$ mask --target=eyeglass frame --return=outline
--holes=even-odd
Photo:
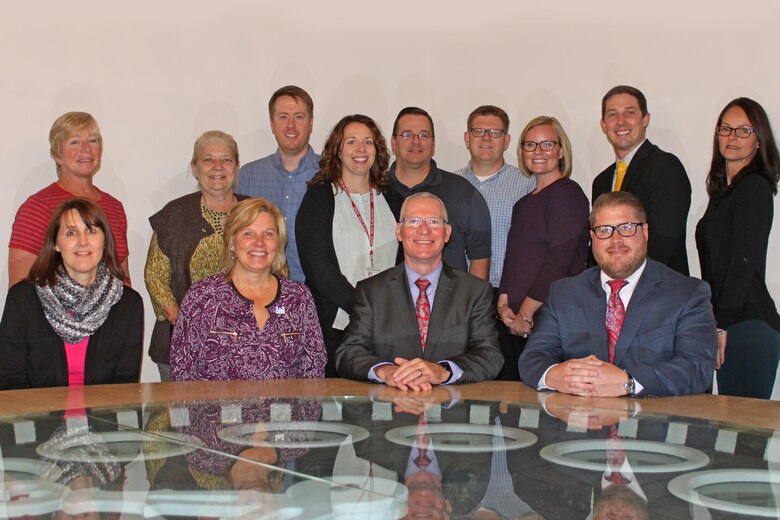
[[[422,227],[423,221],[426,225],[426,226],[432,229],[437,229],[445,227],[450,223],[443,217],[403,217],[399,219],[399,223],[404,224],[416,229]],[[441,222],[441,225],[432,225],[429,221],[433,219]],[[416,225],[408,221],[413,220],[419,219],[421,221]]]
[[[544,152],[550,152],[554,150],[556,145],[561,146],[561,141],[546,140],[538,142],[527,140],[521,142],[520,145],[523,151],[528,152],[533,152],[540,148]],[[554,143],[549,149],[545,149],[542,145],[544,143]],[[535,146],[531,149],[527,149],[525,144],[532,144]]]
[[[619,235],[624,238],[629,238],[636,235],[639,227],[646,225],[648,222],[626,222],[615,225],[601,225],[590,228],[590,230],[595,238],[601,240],[607,240],[613,237],[615,231],[617,231]],[[597,229],[603,229],[605,228],[610,228],[610,235],[603,237],[598,236]],[[620,231],[620,227],[629,225],[633,227],[633,232],[630,234],[625,234]]]
[[[406,141],[413,141],[415,137],[421,141],[425,141],[435,138],[434,134],[430,133],[424,131],[419,133],[415,133],[411,131],[404,131],[394,135],[394,137],[400,138]]]
[[[470,128],[469,132],[471,136],[478,139],[483,138],[486,134],[492,139],[498,139],[502,137],[506,132],[505,130],[492,128],[491,129],[485,128]],[[499,135],[494,135],[495,132]]]
[[[747,139],[756,132],[754,129],[750,127],[741,126],[736,128],[725,125],[718,125],[715,130],[715,134],[720,137],[729,137],[733,134],[738,138],[743,139]],[[721,133],[721,129],[728,129],[728,133],[726,134]],[[748,135],[739,135],[738,132],[742,132]]]

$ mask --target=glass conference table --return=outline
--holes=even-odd
[[[381,386],[336,379],[311,381],[159,383],[95,386],[73,391],[63,388],[0,392],[0,518],[264,518],[283,519],[510,518],[539,519],[636,518],[691,519],[778,518],[780,512],[780,403],[708,395],[653,399],[588,399],[535,391],[520,383],[493,382],[438,388],[427,394],[403,393]]]

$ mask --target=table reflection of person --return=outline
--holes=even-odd
[[[174,331],[171,349],[171,377],[173,381],[309,378],[323,377],[326,355],[322,335],[311,293],[305,285],[286,278],[289,273],[285,259],[286,227],[283,216],[276,206],[262,199],[243,200],[230,212],[224,227],[223,273],[216,274],[192,285],[184,299]]]

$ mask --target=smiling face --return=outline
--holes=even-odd
[[[396,156],[398,167],[403,170],[417,170],[427,167],[435,152],[435,137],[422,140],[416,136],[423,132],[432,136],[433,132],[429,121],[424,115],[408,114],[403,116],[398,120],[397,131],[391,141],[393,152]],[[411,132],[416,135],[407,141],[399,136],[404,132]]]
[[[60,175],[82,178],[91,178],[100,167],[102,154],[102,145],[99,135],[90,128],[85,127],[72,131],[61,144],[58,155],[55,159],[59,167]]]
[[[625,279],[636,271],[643,263],[647,255],[648,225],[639,226],[635,235],[631,237],[622,237],[616,229],[609,239],[597,239],[591,230],[591,236],[593,253],[597,263],[610,278],[619,279]],[[641,222],[640,217],[633,208],[625,205],[617,205],[604,207],[596,211],[593,217],[593,227],[606,225],[613,226],[631,222]]]
[[[361,123],[354,122],[347,125],[344,130],[343,139],[340,151],[342,168],[341,177],[350,176],[363,178],[367,179],[376,157],[376,148],[372,131],[366,125]]]
[[[396,235],[398,240],[403,244],[405,260],[418,274],[426,274],[434,269],[441,260],[443,249],[450,237],[452,227],[448,224],[438,228],[431,228],[424,221],[418,228],[402,223],[397,224]],[[406,201],[401,218],[422,217],[420,218],[432,217],[445,218],[443,206],[435,199],[429,198],[416,198]]]
[[[530,152],[523,149],[522,152],[523,160],[527,171],[533,175],[542,176],[560,173],[560,163],[563,153],[561,146],[557,144],[550,150],[545,152],[539,144],[534,150]],[[560,138],[551,125],[537,125],[528,130],[522,140],[524,141],[532,141],[538,143],[546,141],[559,142]]]
[[[718,136],[718,143],[720,152],[726,162],[727,170],[732,177],[744,167],[748,165],[755,155],[759,146],[758,140],[755,133],[750,134],[749,138],[738,138],[733,130],[728,137]],[[735,106],[726,111],[720,123],[720,126],[726,126],[733,129],[740,128],[753,128],[753,126],[743,109],[739,106]]]
[[[604,115],[600,123],[602,131],[612,145],[617,157],[622,159],[632,150],[645,139],[647,127],[650,121],[650,113],[642,114],[637,98],[630,94],[622,93],[613,96],[606,100]]]
[[[73,208],[61,217],[55,245],[55,250],[61,254],[63,264],[69,276],[83,286],[88,286],[95,280],[98,266],[103,257],[105,237],[103,231],[98,227],[85,224],[81,214]]]
[[[224,143],[214,141],[203,146],[193,167],[195,175],[202,191],[210,195],[222,195],[232,190],[236,178],[237,168],[237,162],[230,148]]]
[[[250,225],[238,231],[234,239],[233,249],[237,260],[232,274],[237,275],[255,273],[266,273],[270,270],[278,249],[279,237],[276,222],[272,215],[267,212],[261,212]]]
[[[310,137],[313,127],[313,116],[309,112],[306,104],[290,96],[280,96],[274,103],[274,109],[271,118],[271,128],[280,149],[285,154],[294,156],[304,153],[308,146]]]
[[[503,155],[510,143],[510,137],[506,132],[498,139],[491,138],[487,132],[481,138],[477,138],[471,135],[469,129],[464,134],[465,144],[469,151],[473,162],[478,162],[488,165],[499,164],[503,164]],[[498,116],[488,115],[480,115],[473,118],[470,128],[493,129],[506,130],[503,126],[503,122]]]

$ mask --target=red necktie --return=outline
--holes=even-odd
[[[422,348],[424,351],[426,344],[430,315],[430,305],[426,291],[430,284],[430,280],[420,278],[415,281],[415,285],[419,288],[419,294],[416,301],[415,307]]]
[[[620,290],[628,283],[626,280],[611,280],[607,282],[611,290],[606,312],[606,328],[608,336],[608,348],[609,362],[614,364],[615,349],[621,330],[625,315],[625,308],[619,294]]]
[[[415,438],[415,446],[418,450],[418,454],[414,461],[415,465],[423,469],[427,468],[430,464],[431,460],[427,453],[429,434],[427,419],[424,413],[418,417],[418,426]]]

